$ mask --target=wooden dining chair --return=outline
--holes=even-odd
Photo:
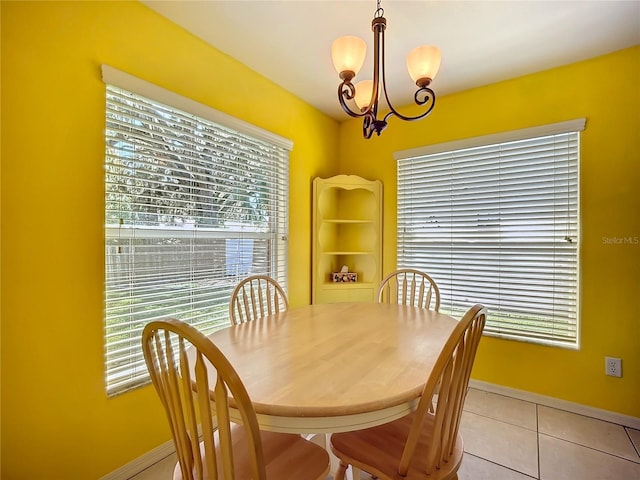
[[[173,476],[173,480],[286,480],[325,480],[330,467],[330,460],[326,450],[298,435],[260,431],[253,406],[241,379],[222,352],[205,336],[193,327],[178,320],[171,319],[148,323],[143,330],[142,343],[145,361],[153,383],[166,412],[178,458]],[[239,411],[240,423],[232,423],[230,419],[230,406]],[[215,382],[209,383],[209,378],[216,378]]]
[[[394,303],[426,308],[437,311],[439,311],[440,303],[440,293],[436,282],[428,275],[421,271],[413,269],[399,269],[386,276],[382,281],[378,290],[378,302],[383,303]]]
[[[479,341],[485,324],[486,310],[482,305],[475,305],[466,313],[450,335],[429,376],[415,411],[407,416],[386,424],[357,431],[333,434],[330,441],[331,449],[340,461],[335,480],[343,480],[348,465],[361,469],[382,480],[434,480],[457,479],[457,473],[463,457],[463,440],[458,430],[470,375]],[[432,403],[437,385],[440,389],[436,401]]]
[[[270,277],[265,275],[254,275],[244,279],[237,285],[232,293],[229,308],[230,318],[233,325],[245,322],[250,321],[288,309],[288,300],[286,294],[283,289],[277,281]]]

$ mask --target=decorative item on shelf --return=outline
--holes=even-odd
[[[349,272],[348,266],[344,265],[340,272],[332,272],[331,277],[332,281],[338,283],[353,283],[357,282],[357,273],[353,272]]]
[[[380,0],[377,0],[377,6],[372,23],[372,29],[374,33],[374,63],[373,80],[363,80],[354,85],[352,81],[362,66],[366,52],[366,43],[357,36],[343,36],[333,42],[331,50],[333,63],[342,81],[338,88],[338,97],[343,110],[352,117],[363,117],[363,134],[366,139],[370,138],[374,131],[379,135],[386,127],[388,118],[394,115],[403,120],[412,121],[426,117],[435,106],[435,94],[429,86],[439,69],[441,58],[440,48],[433,46],[421,46],[412,50],[407,57],[407,70],[418,88],[414,95],[414,101],[419,106],[426,106],[426,111],[416,116],[406,116],[398,112],[389,101],[385,76],[385,56],[384,33],[386,26],[384,11],[380,6]],[[382,91],[390,111],[382,119],[378,119],[378,104]],[[355,103],[356,111],[352,110],[345,101]]]

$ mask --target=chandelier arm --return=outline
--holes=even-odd
[[[394,115],[399,118],[406,121],[414,121],[425,117],[431,112],[435,105],[435,94],[432,89],[425,86],[419,88],[414,95],[414,101],[417,105],[421,106],[429,103],[426,111],[421,114],[414,116],[409,116],[401,114],[393,105],[387,92],[386,83],[386,73],[385,68],[386,64],[384,38],[384,29],[380,33],[382,45],[381,54],[381,66],[382,84],[385,100],[390,110],[390,112],[385,115],[383,121],[386,123],[389,118]]]
[[[385,122],[391,115],[395,114],[397,115],[396,111],[391,102],[387,91],[386,84],[386,66],[385,49],[384,30],[381,33],[381,41],[382,45],[381,54],[381,68],[382,88],[384,95],[385,100],[388,106],[391,111],[383,118]]]
[[[427,110],[417,116],[407,116],[402,114],[395,109],[387,98],[387,102],[390,109],[390,112],[385,115],[384,120],[388,120],[389,117],[394,115],[403,120],[408,121],[413,121],[421,119],[427,116],[434,108],[436,99],[434,91],[427,87],[422,87],[417,90],[414,96],[414,100],[417,105],[421,106],[427,104]]]
[[[370,139],[375,129],[373,125],[372,116],[370,112],[364,116],[363,123],[363,135],[365,139]]]
[[[374,62],[373,71],[373,84],[370,101],[366,111],[372,112],[373,121],[377,121],[378,103],[379,93],[381,86],[385,91],[384,82],[384,31],[386,27],[386,19],[381,15],[377,16],[382,10],[379,6],[372,22],[372,29],[374,33],[374,47],[373,58]],[[382,77],[381,74],[381,64],[382,66]]]
[[[379,136],[387,125],[387,121],[378,119],[378,103],[381,87],[386,98],[386,91],[384,73],[384,31],[386,28],[386,20],[383,15],[383,10],[379,7],[372,22],[372,29],[374,33],[374,59],[373,82],[371,96],[368,107],[363,112],[367,114],[363,122],[363,132],[365,139],[370,139],[374,131]]]
[[[347,104],[345,100],[353,100],[355,93],[355,88],[353,84],[349,81],[344,80],[338,87],[338,96],[339,102],[344,111],[349,115],[356,118],[365,116],[367,112],[362,113],[358,113],[351,110]]]
[[[381,84],[385,99],[390,111],[384,116],[383,120],[377,120],[382,124],[386,125],[389,118],[394,115],[403,120],[408,121],[414,121],[425,117],[431,112],[435,105],[435,94],[432,89],[425,86],[419,88],[414,95],[414,100],[417,105],[421,106],[427,104],[427,110],[419,115],[413,116],[402,115],[393,105],[389,97],[386,86],[386,70],[384,27],[377,32],[380,38],[381,47],[378,52],[378,38],[376,37],[375,47],[380,58],[380,64]],[[377,67],[374,71],[374,75],[378,73]],[[373,113],[377,116],[377,112]]]

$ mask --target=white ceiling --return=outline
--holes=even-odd
[[[387,20],[386,39],[386,70],[388,90],[394,106],[409,105],[415,88],[405,68],[406,54],[416,46],[429,43],[439,46],[442,52],[442,65],[431,87],[440,96],[590,58],[640,43],[640,1],[579,0],[567,1],[476,1],[383,0],[381,4]],[[330,47],[335,38],[346,34],[361,36],[368,44],[367,59],[355,81],[372,77],[372,58],[373,35],[370,24],[377,6],[375,0],[304,0],[206,1],[176,0],[169,1],[141,0],[147,6],[331,116],[339,120],[348,118],[338,105],[337,87],[340,82],[331,62]],[[598,78],[586,78],[580,80],[593,83],[595,93]]]

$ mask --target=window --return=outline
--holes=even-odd
[[[481,303],[489,309],[485,334],[506,338],[574,348],[578,347],[578,176],[580,131],[584,129],[584,119],[403,152],[396,155],[398,162],[398,267],[421,268],[435,279],[441,291],[441,309],[459,318],[472,304]]]
[[[288,154],[292,145],[266,132],[258,139],[255,127],[247,134],[112,84],[106,79],[105,227],[105,266],[106,276],[105,311],[106,385],[110,396],[149,382],[141,348],[141,333],[145,324],[154,319],[174,317],[190,323],[206,333],[229,324],[228,305],[231,292],[240,279],[250,274],[269,274],[286,288],[288,203]],[[106,78],[115,73],[106,69]]]

